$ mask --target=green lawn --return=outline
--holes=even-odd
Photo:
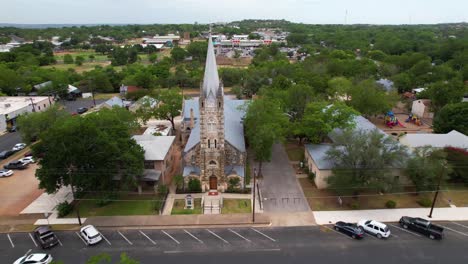
[[[194,214],[202,214],[201,202],[201,198],[198,198],[194,199],[195,206],[193,210],[191,209],[184,209],[185,204],[185,200],[183,199],[176,199],[174,202],[174,203],[171,214],[173,215]]]
[[[304,147],[303,145],[299,145],[294,141],[292,142],[288,142],[284,144],[288,157],[289,160],[292,161],[300,161],[304,160]]]
[[[251,205],[251,201],[248,199],[223,199],[223,203],[222,214],[226,214],[245,213],[251,213],[252,210]]]

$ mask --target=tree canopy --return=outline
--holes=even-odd
[[[461,133],[468,135],[468,102],[460,102],[458,103],[445,105],[440,111],[436,113],[434,120],[434,132],[439,133],[447,133],[453,130],[456,130]]]

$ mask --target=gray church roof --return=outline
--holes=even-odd
[[[225,166],[224,169],[225,175],[227,176],[231,174],[235,174],[243,178],[244,178],[245,174],[245,168],[244,166],[236,165],[227,165],[229,166]]]
[[[354,131],[358,131],[360,130],[365,132],[368,133],[374,130],[377,130],[378,132],[386,137],[388,136],[385,132],[377,127],[371,122],[367,119],[362,116],[355,116],[353,121],[355,125]],[[344,130],[340,128],[336,128],[328,134],[328,136],[334,143],[336,140],[337,136],[341,135],[344,131]]]
[[[246,152],[245,146],[244,131],[243,127],[242,120],[245,114],[244,110],[241,106],[245,104],[249,100],[232,100],[226,97],[224,99],[224,110],[225,140],[230,144],[237,149],[242,152]],[[195,121],[195,126],[192,130],[189,137],[188,141],[183,152],[187,152],[197,145],[200,141],[200,130],[199,123]],[[194,116],[197,120],[199,116],[199,107],[198,100],[192,100],[185,100],[184,105],[184,118],[190,118],[190,108],[192,108],[194,112]]]
[[[188,165],[190,166],[184,166],[183,171],[182,177],[183,175],[184,177],[189,175],[193,173],[193,174],[200,175],[200,168],[196,166],[192,166]]]
[[[220,84],[220,82],[216,63],[216,59],[214,51],[214,47],[212,42],[211,35],[210,35],[208,43],[208,47],[206,60],[204,76],[203,81],[203,91],[206,97],[216,97]]]

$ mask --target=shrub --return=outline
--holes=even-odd
[[[355,201],[357,202],[352,202],[351,204],[351,208],[354,210],[356,210],[360,208],[359,202]]]
[[[425,207],[431,207],[432,203],[431,199],[430,199],[426,197],[419,199],[417,202],[420,206]]]
[[[230,178],[228,182],[228,185],[227,192],[236,192],[238,189],[238,185],[240,181],[240,179],[238,178]]]
[[[314,183],[315,175],[313,172],[309,172],[308,175],[308,180],[313,183]]]
[[[396,206],[396,202],[392,200],[388,200],[385,205],[387,209],[388,208],[395,208]]]
[[[157,190],[159,195],[164,196],[168,193],[168,187],[166,185],[160,184],[159,186],[158,184],[158,188]]]
[[[67,215],[72,212],[73,208],[73,206],[66,201],[61,203],[57,206],[58,215],[59,217],[63,217]]]
[[[188,188],[190,192],[201,192],[201,184],[199,180],[194,178],[193,178],[189,180],[188,184]]]

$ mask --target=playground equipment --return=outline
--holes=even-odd
[[[394,113],[391,111],[389,111],[385,116],[384,123],[385,121],[386,126],[391,128],[398,125],[402,127],[405,127],[396,117]]]
[[[417,115],[411,113],[410,115],[409,113],[409,117],[404,121],[406,122],[413,123],[418,126],[421,126],[422,124],[421,120],[420,119]]]

